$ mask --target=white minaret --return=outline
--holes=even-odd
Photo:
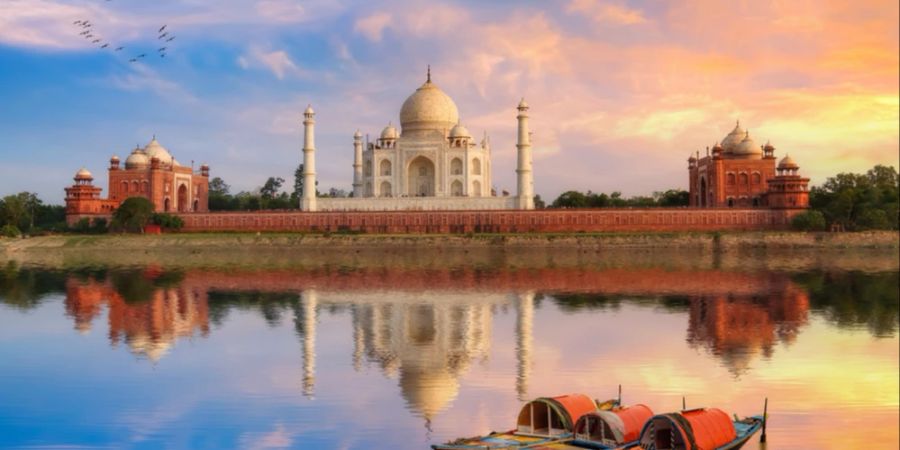
[[[517,108],[519,112],[517,116],[518,122],[518,134],[517,151],[518,149],[517,182],[518,209],[527,210],[534,209],[534,203],[531,146],[531,140],[528,125],[528,105],[523,98],[520,102]]]
[[[358,198],[363,197],[363,183],[362,160],[362,154],[363,148],[362,135],[358,129],[354,135],[354,158],[353,167],[354,171],[353,186],[353,197]]]
[[[304,113],[304,136],[303,159],[304,168],[303,173],[303,191],[301,199],[300,209],[309,212],[316,211],[316,184],[315,161],[314,126],[315,123],[313,110],[309,104]]]

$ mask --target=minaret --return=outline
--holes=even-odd
[[[534,209],[533,192],[532,163],[530,136],[528,124],[528,105],[523,98],[520,102],[517,108],[519,112],[517,116],[518,122],[518,134],[517,151],[518,149],[517,184],[518,209],[527,210]]]
[[[354,158],[353,167],[354,171],[353,186],[353,197],[358,198],[363,197],[363,182],[362,159],[363,144],[362,139],[362,135],[358,129],[354,135]]]
[[[534,300],[535,296],[534,292],[525,292],[517,294],[516,309],[516,353],[517,365],[516,390],[519,400],[524,401],[528,399],[528,381],[531,369],[533,320],[534,312]]]
[[[316,205],[316,183],[315,160],[314,127],[315,122],[313,110],[309,104],[304,113],[304,123],[303,172],[303,191],[301,199],[300,209],[304,211],[312,212],[317,210]]]
[[[303,335],[302,338],[303,372],[302,385],[303,395],[309,398],[314,397],[316,356],[315,348],[317,316],[316,318],[317,298],[317,292],[313,289],[306,289],[301,294],[301,300],[302,316],[300,326]]]

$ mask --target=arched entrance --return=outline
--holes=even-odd
[[[462,196],[463,194],[463,187],[462,183],[458,180],[456,180],[452,182],[451,187],[451,195],[454,196]]]
[[[188,207],[189,207],[187,186],[183,184],[179,186],[177,194],[177,207],[178,211],[182,212],[187,211]]]
[[[170,210],[170,200],[167,196],[164,200],[164,210],[165,212],[169,212]]]
[[[700,185],[700,205],[698,206],[704,207],[708,206],[707,205],[707,188],[706,179],[702,177],[701,176]]]
[[[435,167],[433,162],[424,156],[418,156],[409,163],[407,179],[408,185],[407,191],[410,196],[435,196]]]

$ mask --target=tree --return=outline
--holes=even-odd
[[[543,209],[547,206],[543,200],[540,195],[536,195],[533,197],[533,201],[535,209]]]
[[[223,178],[215,177],[209,182],[209,190],[208,195],[209,209],[212,211],[231,210],[233,205],[233,198],[230,194],[230,186],[224,182]]]
[[[269,177],[259,191],[260,195],[263,199],[270,200],[275,197],[284,182],[284,179],[279,177]]]
[[[23,228],[23,222],[26,223],[31,219],[27,219],[29,206],[26,202],[26,195],[29,193],[22,193],[15,195],[10,195],[3,198],[3,209],[2,213],[4,221],[7,224],[12,225],[20,229]]]
[[[154,210],[153,204],[147,199],[143,197],[130,197],[123,202],[113,213],[113,223],[115,227],[128,231],[135,232],[143,232],[143,229],[150,220],[153,214]]]
[[[588,206],[587,198],[583,193],[576,191],[566,191],[557,198],[551,205],[554,208],[583,208]]]
[[[822,213],[828,223],[841,225],[846,230],[879,229],[898,229],[898,205],[900,205],[898,181],[900,177],[894,167],[877,165],[864,174],[841,173],[827,179],[823,184],[810,190],[810,207]]]
[[[303,170],[304,166],[301,162],[297,168],[294,173],[294,188],[291,196],[293,200],[298,201],[302,195],[303,189]]]
[[[803,231],[823,231],[826,227],[826,221],[824,216],[821,212],[813,210],[808,210],[794,216],[791,221],[791,225],[794,230]]]

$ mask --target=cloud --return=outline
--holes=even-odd
[[[243,55],[237,58],[237,64],[243,69],[249,69],[255,65],[259,65],[268,69],[277,79],[282,80],[288,75],[303,77],[308,76],[307,72],[300,68],[291,58],[285,50],[276,50],[268,51],[255,47],[250,49],[248,54]]]
[[[592,0],[571,0],[566,9],[567,12],[587,15],[597,22],[614,24],[619,25],[632,25],[643,24],[648,22],[642,11],[630,8],[622,4]]]
[[[354,31],[361,34],[371,41],[380,42],[385,29],[391,21],[391,15],[383,12],[378,12],[366,17],[358,19],[354,25]]]

